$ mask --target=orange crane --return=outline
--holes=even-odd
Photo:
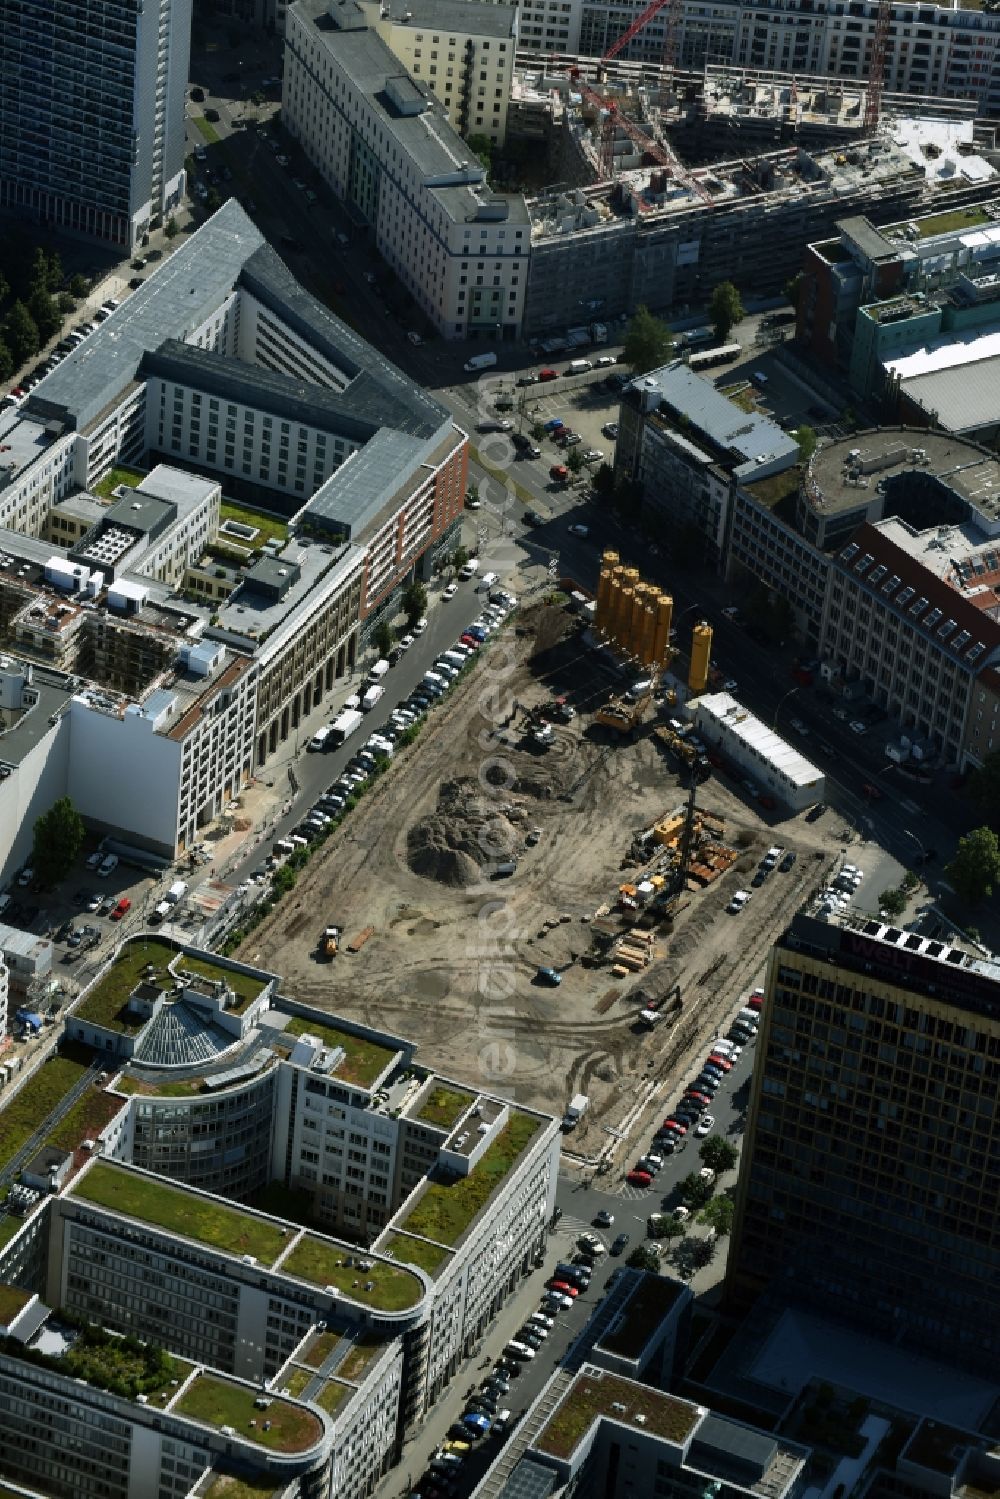
[[[880,120],[891,11],[892,0],[880,0],[875,25],[869,70],[863,126],[865,134],[870,134],[877,130]]]
[[[627,119],[614,100],[606,98],[584,80],[580,68],[576,66],[570,69],[570,75],[581,94],[594,108],[604,113],[599,158],[602,177],[608,180],[614,173],[614,142],[617,129],[621,128],[644,153],[669,170],[677,180],[708,202],[712,201],[711,195],[697,179],[687,174],[669,146],[655,141],[642,127]],[[672,69],[676,62],[677,34],[681,12],[682,0],[651,0],[626,29],[607,49],[596,65],[598,81],[603,78],[603,70],[649,21],[667,7],[664,43],[664,64]]]

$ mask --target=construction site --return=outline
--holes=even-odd
[[[543,146],[549,185],[526,200],[532,239],[531,271],[524,313],[524,332],[532,337],[580,322],[581,306],[605,318],[631,313],[639,303],[655,307],[698,305],[725,278],[756,295],[777,293],[799,269],[804,247],[847,216],[863,214],[877,224],[940,208],[982,201],[995,192],[996,128],[976,124],[974,102],[884,93],[877,40],[865,83],[717,65],[690,74],[671,63],[671,0],[654,0],[598,59],[519,53],[509,127]],[[660,66],[622,62],[617,55],[646,24],[667,8],[665,55]]]
[[[439,1068],[508,1090],[521,1102],[560,1113],[574,1093],[587,1093],[591,1106],[573,1137],[573,1150],[593,1158],[639,1102],[674,1078],[729,1010],[781,927],[821,880],[836,851],[827,829],[784,820],[779,836],[800,858],[736,917],[726,909],[776,834],[738,787],[679,755],[688,735],[671,728],[672,699],[705,689],[711,670],[711,630],[698,625],[689,641],[671,643],[672,600],[607,553],[593,612],[542,601],[523,611],[457,683],[442,709],[308,865],[291,893],[243,944],[241,958],[268,962],[306,1002],[412,1037]],[[337,921],[342,936],[335,957],[316,947],[317,911]]]

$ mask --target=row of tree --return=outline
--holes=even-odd
[[[90,285],[82,275],[72,276],[67,286],[59,254],[37,247],[28,267],[20,270],[13,286],[0,269],[0,307],[5,309],[0,320],[0,380],[6,380],[49,341],[60,328],[65,317],[76,309],[76,299],[86,295]]]
[[[675,344],[675,336],[667,324],[642,304],[631,319],[624,339],[623,360],[637,375],[661,366],[669,360]],[[725,343],[731,331],[746,315],[738,290],[731,281],[724,281],[714,289],[709,301],[708,312],[716,339],[721,343]]]

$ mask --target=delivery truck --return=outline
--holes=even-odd
[[[362,712],[356,709],[345,709],[333,722],[330,726],[330,734],[326,742],[329,748],[339,747],[356,731],[363,721]]]
[[[384,693],[384,687],[377,683],[374,683],[366,688],[361,701],[362,711],[366,713],[372,710],[380,700]]]
[[[472,356],[464,365],[465,372],[475,372],[496,366],[497,362],[497,356],[495,352],[486,352]]]
[[[563,1116],[562,1127],[565,1132],[574,1129],[589,1107],[589,1096],[582,1094],[576,1094],[571,1100]]]

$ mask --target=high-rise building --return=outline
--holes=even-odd
[[[16,210],[54,230],[85,235],[131,251],[148,227],[167,217],[184,191],[185,93],[189,64],[191,0],[67,0],[62,4],[34,4],[27,0],[0,0],[0,31],[3,65],[0,69],[0,207]]]
[[[970,1363],[995,1357],[1000,1341],[1000,1130],[996,1107],[1000,1062],[1000,963],[872,919],[841,925],[797,915],[775,946],[769,965],[729,1266],[727,1293],[737,1306],[769,1291],[790,1304],[822,1305],[826,1312],[863,1322],[866,1329]]]

